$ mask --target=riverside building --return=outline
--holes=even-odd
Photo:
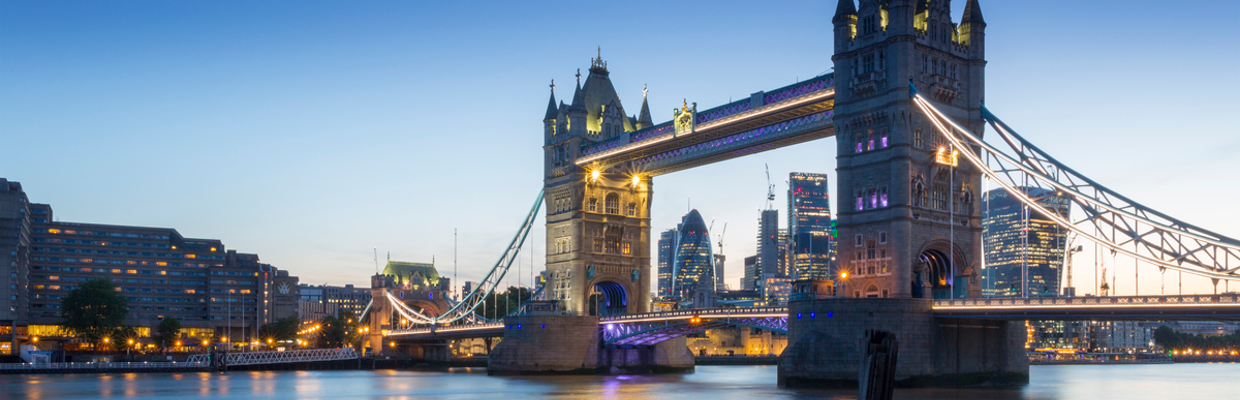
[[[221,240],[185,238],[176,229],[55,221],[51,205],[28,203],[20,185],[0,179],[0,185],[7,188],[7,194],[0,197],[0,209],[18,208],[29,215],[25,221],[4,220],[4,228],[27,232],[22,240],[2,242],[4,253],[21,255],[7,263],[11,276],[21,276],[10,284],[10,299],[8,320],[14,341],[21,339],[67,337],[59,327],[62,298],[81,284],[94,279],[106,279],[117,285],[129,302],[129,313],[124,324],[136,328],[140,337],[149,335],[163,318],[175,318],[180,320],[184,336],[205,341],[227,337],[234,342],[255,340],[258,328],[279,318],[297,314],[298,278],[261,261],[258,256],[227,249]]]

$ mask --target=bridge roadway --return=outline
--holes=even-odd
[[[994,298],[935,300],[933,310],[937,318],[965,318],[999,320],[1240,320],[1240,293],[1214,295],[1094,297]],[[755,307],[751,308],[721,308],[695,309],[628,315],[606,316],[599,319],[605,343],[615,345],[649,345],[675,337],[728,326],[746,326],[786,333],[788,313],[787,307]],[[404,340],[440,340],[502,336],[505,323],[491,323],[400,329],[389,331],[388,338]],[[546,329],[542,327],[516,326],[517,329]]]

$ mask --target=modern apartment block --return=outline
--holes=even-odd
[[[297,312],[298,278],[261,261],[258,256],[227,249],[220,240],[187,238],[174,229],[55,221],[51,205],[29,203],[19,184],[0,179],[0,212],[5,218],[0,224],[5,233],[0,245],[4,246],[5,267],[11,281],[6,290],[5,314],[0,315],[18,336],[65,336],[59,329],[61,300],[70,291],[89,280],[104,279],[114,282],[129,301],[130,312],[124,324],[137,328],[140,336],[147,335],[164,318],[178,318],[188,336],[206,339],[226,334],[234,341],[252,340],[260,326]],[[9,232],[21,232],[16,240]]]
[[[360,315],[371,300],[371,293],[369,287],[360,288],[350,284],[342,286],[300,284],[300,297],[302,301],[329,305],[328,310],[352,311],[356,315]],[[309,315],[303,315],[303,319],[308,319]]]

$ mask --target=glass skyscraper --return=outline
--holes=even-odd
[[[789,187],[787,196],[788,206],[788,228],[792,249],[790,256],[793,268],[791,272],[796,279],[831,279],[832,223],[827,175],[823,174],[792,172],[789,177]]]
[[[1026,207],[1003,188],[989,191],[983,202],[983,234],[986,266],[982,274],[984,294],[988,296],[1022,296],[1022,269],[1027,268],[1028,296],[1054,296],[1060,292],[1060,271],[1064,261],[1067,231],[1035,209]],[[1068,199],[1051,191],[1035,188],[1016,188],[1025,191],[1042,206],[1066,218],[1069,213]]]
[[[672,296],[672,269],[675,260],[678,230],[676,229],[670,229],[662,232],[658,241],[657,266],[657,274],[658,278],[657,287],[657,294],[660,296]]]
[[[701,285],[711,291],[715,289],[712,246],[708,229],[699,212],[695,209],[684,216],[677,235],[676,253],[674,258],[672,295],[691,298],[694,291]]]

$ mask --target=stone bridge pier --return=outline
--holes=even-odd
[[[789,302],[789,345],[782,354],[778,368],[778,379],[780,387],[819,387],[854,388],[858,386],[861,360],[865,353],[865,331],[871,329],[895,333],[899,346],[895,380],[897,387],[948,387],[1028,384],[1029,368],[1024,346],[1026,332],[1023,323],[1016,321],[935,318],[932,311],[932,299],[866,298],[832,298]]]
[[[689,350],[683,337],[670,340],[652,346],[607,346],[602,342],[597,316],[546,315],[520,315],[506,318],[503,339],[492,351],[489,357],[488,375],[568,374],[628,374],[693,372],[695,359]]]

